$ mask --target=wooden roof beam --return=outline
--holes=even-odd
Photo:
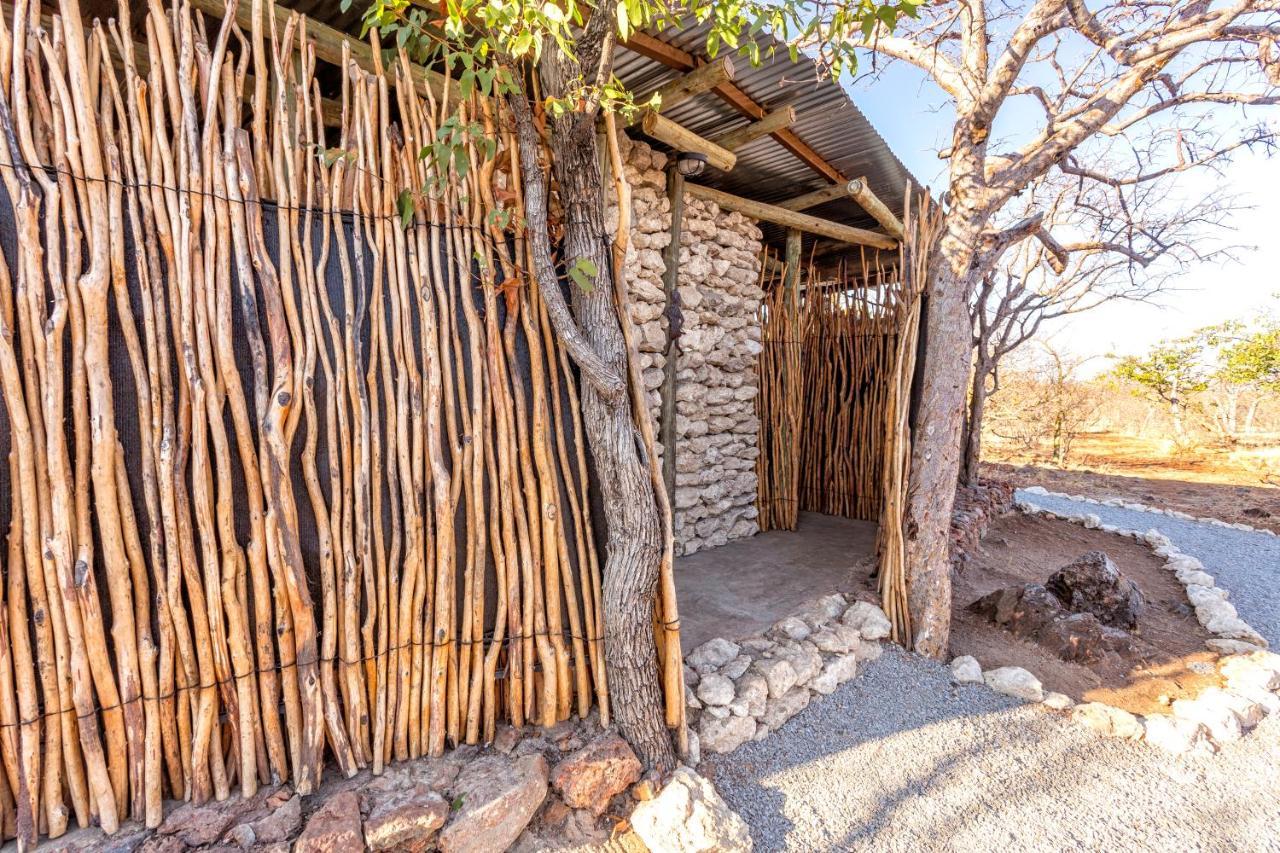
[[[765,203],[737,196],[705,186],[686,183],[685,190],[690,196],[714,202],[722,208],[739,212],[754,219],[766,221],[856,245],[862,245],[885,249],[897,248],[897,241],[884,234],[839,223]]]
[[[904,231],[902,221],[874,194],[865,178],[860,178],[850,182],[850,193],[862,208],[868,213],[890,234],[898,239],[902,238]]]
[[[736,164],[736,155],[720,146],[698,135],[651,110],[645,113],[642,122],[642,129],[645,134],[670,146],[677,152],[689,152],[703,154],[712,166],[723,171],[731,171]]]
[[[789,105],[767,114],[761,119],[736,130],[724,134],[711,141],[733,152],[758,138],[789,127],[796,119],[796,109]]]
[[[816,190],[779,203],[778,206],[793,211],[802,211],[841,198],[853,198],[855,181],[848,181]]]
[[[351,60],[367,73],[375,73],[377,66],[371,45],[363,41],[352,38],[334,28],[307,18],[305,26],[307,35],[313,42],[317,58],[339,67],[343,61],[343,45],[347,44]],[[446,78],[442,75],[416,64],[409,64],[416,85],[424,94],[428,89],[438,99],[446,92]],[[192,8],[219,18],[225,17],[226,7],[224,0],[191,0]],[[245,0],[241,0],[236,7],[236,20],[242,30],[249,31],[253,22],[253,5]],[[277,29],[283,29],[293,12],[267,0],[266,4],[276,17]],[[460,101],[461,94],[456,81],[448,80],[447,85],[450,102]],[[395,75],[387,74],[388,82],[394,85]]]
[[[696,68],[636,99],[639,104],[646,104],[655,96],[659,97],[658,111],[665,111],[689,100],[696,96],[732,80],[735,72],[734,66],[730,57],[726,55]]]
[[[634,52],[677,70],[690,71],[702,64],[702,60],[690,53],[645,33],[634,33],[623,45]],[[772,137],[817,173],[833,183],[844,183],[848,178],[827,162],[795,133],[787,127],[771,133]],[[756,122],[763,119],[768,111],[734,84],[727,81],[714,88],[713,92],[737,111]]]

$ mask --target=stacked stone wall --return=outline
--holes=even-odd
[[[677,553],[688,554],[756,533],[756,463],[759,427],[754,402],[758,389],[756,358],[760,351],[759,307],[761,231],[751,219],[704,201],[687,197],[681,231],[679,290],[683,322],[677,364],[677,471],[675,505],[675,536]],[[664,252],[670,241],[670,209],[665,190],[665,156],[641,142],[624,142],[624,164],[633,195],[632,234],[625,269],[639,339],[644,379],[655,421],[660,421],[660,392],[665,364],[666,306],[663,288]],[[611,212],[611,224],[616,225],[616,212]]]

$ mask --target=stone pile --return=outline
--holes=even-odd
[[[687,198],[681,227],[680,272],[677,284],[682,321],[677,360],[677,486],[674,510],[677,553],[688,554],[756,533],[756,472],[759,427],[753,404],[758,391],[756,359],[761,349],[757,313],[763,293],[760,287],[761,232],[752,220],[702,200]],[[624,169],[633,193],[631,244],[624,269],[638,335],[643,376],[655,422],[660,420],[660,391],[665,363],[664,351],[669,318],[663,288],[664,252],[670,241],[670,208],[665,193],[665,156],[641,142],[623,140]],[[616,212],[610,212],[608,222],[616,228]]]
[[[807,706],[814,696],[829,694],[856,675],[859,661],[876,659],[881,654],[880,641],[890,634],[890,622],[878,606],[861,600],[850,603],[842,594],[833,594],[809,603],[796,614],[780,621],[763,634],[737,642],[716,638],[694,649],[685,659],[687,716],[690,724],[691,763],[696,763],[701,748],[716,753],[730,753],[749,740],[761,740]]]
[[[1034,675],[1021,667],[1006,666],[983,672],[978,661],[969,655],[952,660],[952,678],[958,684],[981,681],[995,691],[1071,714],[1071,720],[1109,737],[1143,742],[1176,755],[1194,750],[1215,752],[1220,744],[1239,738],[1269,714],[1280,714],[1280,655],[1265,650],[1268,642],[1239,617],[1227,602],[1228,592],[1215,586],[1213,578],[1198,559],[1180,552],[1159,530],[1133,531],[1102,524],[1096,513],[1062,514],[1046,510],[1025,501],[1016,506],[1023,513],[1052,517],[1132,538],[1151,547],[1184,586],[1199,621],[1215,637],[1205,641],[1208,648],[1223,655],[1215,665],[1221,686],[1209,686],[1194,697],[1174,700],[1169,713],[1140,717],[1122,709],[1096,702],[1075,705],[1063,694],[1046,693]],[[1097,504],[1104,502],[1078,496],[1060,495],[1074,500]],[[1053,494],[1038,486],[1023,491],[1033,494]],[[1154,511],[1147,506],[1114,503],[1143,511]],[[1169,512],[1171,516],[1182,517],[1186,514]]]
[[[1015,489],[1012,484],[997,480],[981,479],[975,487],[958,487],[954,503],[950,528],[952,564],[958,568],[964,568],[988,531],[991,522],[1013,510]]]

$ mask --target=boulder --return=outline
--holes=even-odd
[[[746,706],[747,716],[758,716],[764,712],[769,693],[767,681],[760,673],[750,672],[744,675],[737,684],[736,701],[742,701]]]
[[[960,684],[969,683],[983,684],[983,674],[980,664],[974,657],[967,655],[955,657],[950,665],[953,682]]]
[[[612,798],[626,789],[640,778],[642,765],[627,742],[614,732],[599,735],[584,747],[558,762],[551,772],[550,782],[568,807],[578,809],[586,809],[597,816],[604,812]]]
[[[753,659],[749,655],[741,654],[720,669],[720,674],[728,678],[736,680],[742,676],[750,666]]]
[[[809,640],[819,651],[830,654],[844,654],[854,649],[859,641],[860,636],[856,629],[842,624],[836,624],[810,635]]]
[[[712,673],[705,676],[698,685],[697,692],[698,699],[706,705],[722,706],[729,704],[735,697],[735,687],[733,681],[723,675]]]
[[[1215,751],[1215,747],[1205,727],[1200,723],[1190,719],[1161,714],[1146,717],[1145,722],[1144,741],[1153,746],[1175,755],[1179,755],[1194,750]]]
[[[1237,717],[1243,730],[1248,730],[1259,724],[1266,715],[1266,710],[1261,704],[1240,693],[1215,687],[1211,687],[1201,692],[1198,700],[1223,706],[1230,709]]]
[[[365,848],[359,797],[354,791],[347,790],[339,793],[324,803],[312,814],[293,847],[294,853],[361,853]]]
[[[858,631],[862,638],[868,640],[876,640],[888,637],[891,631],[891,625],[887,617],[881,609],[875,605],[864,601],[857,601],[846,610],[842,618],[842,622]]]
[[[710,782],[689,769],[682,767],[675,772],[671,780],[655,799],[638,804],[630,819],[631,827],[652,853],[710,853],[715,850],[724,853],[741,853],[752,850],[752,841],[746,823],[723,802]]]
[[[1024,668],[1013,666],[1007,666],[983,672],[984,681],[991,690],[1030,702],[1043,702],[1043,692],[1042,685],[1036,677]]]
[[[300,796],[294,795],[277,807],[270,814],[247,825],[253,831],[257,844],[268,844],[286,841],[294,836],[301,826],[302,820],[301,808],[302,800]]]
[[[1074,704],[1073,700],[1068,696],[1062,693],[1056,692],[1045,692],[1042,704],[1047,707],[1056,710],[1068,710],[1072,708]]]
[[[811,634],[811,627],[802,619],[793,616],[785,618],[774,624],[772,631],[776,634],[798,641],[803,640]]]
[[[881,655],[883,650],[880,642],[875,640],[868,640],[864,639],[859,641],[856,647],[855,653],[858,660],[866,662],[877,660]]]
[[[1085,726],[1104,736],[1128,739],[1140,739],[1143,734],[1143,725],[1132,713],[1100,702],[1089,702],[1075,706],[1072,712],[1072,720]]]
[[[538,753],[511,760],[501,756],[486,756],[474,760],[465,767],[457,779],[453,792],[459,807],[453,818],[439,834],[439,848],[446,853],[481,853],[486,850],[498,853],[507,849],[521,833],[541,805],[546,795],[548,770],[545,758]]]
[[[1128,630],[1135,628],[1144,606],[1143,596],[1134,582],[1124,577],[1110,557],[1102,551],[1089,551],[1050,576],[1046,586],[1069,610],[1078,613],[1089,613],[1097,617],[1103,624]]]
[[[752,738],[756,731],[756,722],[752,717],[731,715],[723,718],[704,716],[699,727],[700,746],[711,752],[722,754],[731,752]]]
[[[722,638],[714,638],[694,649],[686,658],[686,662],[700,673],[712,671],[728,663],[738,656],[740,648],[737,644]]]
[[[370,851],[402,850],[417,853],[434,848],[434,836],[450,816],[450,805],[437,792],[418,787],[378,798],[371,806],[364,824],[365,841]]]
[[[1211,650],[1223,655],[1249,654],[1249,653],[1262,650],[1260,646],[1241,640],[1215,637],[1206,640],[1205,646]]]

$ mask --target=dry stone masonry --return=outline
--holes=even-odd
[[[677,360],[677,485],[674,510],[677,553],[688,554],[756,533],[756,463],[759,430],[754,401],[759,388],[755,360],[761,349],[757,313],[763,293],[760,287],[761,232],[753,221],[735,212],[725,212],[713,203],[687,197],[682,223],[678,288],[682,321]],[[665,192],[665,156],[642,142],[623,140],[624,168],[633,193],[631,242],[624,269],[638,335],[643,375],[655,421],[659,420],[668,316],[663,287],[664,253],[670,241],[670,207]],[[609,224],[616,228],[616,211],[609,211]]]

